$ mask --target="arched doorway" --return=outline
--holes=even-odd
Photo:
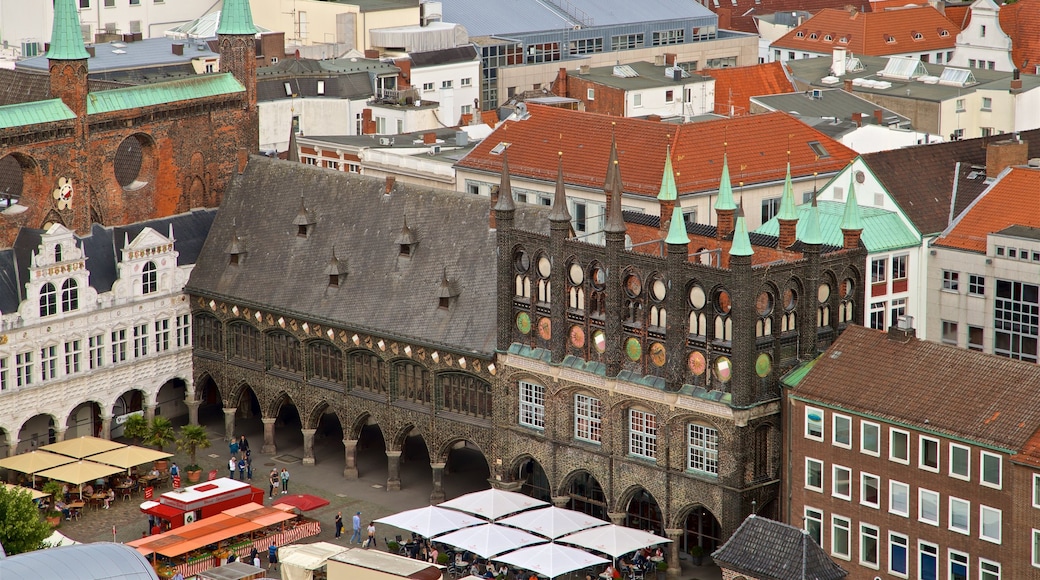
[[[55,422],[54,417],[48,414],[38,414],[25,421],[19,431],[17,453],[34,450],[42,446],[56,442],[55,431]]]
[[[702,506],[695,506],[688,514],[684,522],[680,548],[685,552],[695,545],[701,546],[706,554],[710,554],[721,545],[721,527],[718,521],[709,510]]]
[[[538,461],[533,458],[529,457],[520,464],[518,471],[518,481],[522,482],[521,492],[536,499],[551,503],[552,494],[550,484],[547,476],[544,470]]]
[[[443,480],[443,486],[446,498],[450,499],[471,492],[484,490],[490,488],[490,472],[489,465],[482,451],[473,443],[462,439],[452,444],[446,458]]]
[[[252,387],[247,384],[241,386],[236,399],[233,403],[235,410],[235,423],[234,428],[236,437],[244,435],[251,441],[263,442],[264,427],[262,421],[262,410],[260,402]],[[220,415],[224,417],[223,408]],[[296,413],[297,422],[300,417]],[[274,434],[278,435],[277,427]],[[221,431],[225,430],[222,425]],[[299,432],[299,426],[296,431]],[[300,437],[302,442],[302,433]]]
[[[220,392],[212,378],[208,374],[202,376],[196,383],[196,400],[200,403],[198,411],[198,420],[200,425],[210,427],[217,432],[223,432],[224,418],[222,398]]]
[[[366,416],[366,422],[358,432],[356,450],[356,465],[359,477],[378,485],[385,485],[387,478],[387,466],[386,443],[380,427],[376,424],[371,416]]]
[[[101,413],[101,409],[99,404],[93,401],[87,401],[74,408],[67,418],[65,425],[65,439],[71,439],[83,436],[100,436],[102,428]]]
[[[342,464],[345,460],[343,438],[344,440],[344,432],[338,416],[326,407],[325,411],[320,415],[314,425],[315,432],[313,442],[313,453],[316,464],[327,462],[335,464]]]
[[[413,429],[408,434],[401,443],[400,474],[402,488],[422,490],[432,488],[432,478],[431,459],[427,443],[421,433]]]
[[[112,418],[110,438],[114,439],[123,436],[123,426],[128,417],[133,414],[143,412],[144,393],[140,390],[134,389],[125,392],[116,399],[112,409]]]
[[[639,488],[628,503],[625,526],[652,532],[661,536],[665,536],[662,514],[658,504],[654,497],[645,488]]]
[[[180,378],[175,378],[165,382],[159,389],[156,400],[155,409],[155,415],[165,417],[172,421],[180,418],[184,418],[183,422],[187,422],[186,418],[188,411],[185,399],[187,388],[186,382]]]
[[[303,450],[302,420],[299,411],[291,397],[287,394],[283,393],[279,398],[276,404],[275,421],[274,425],[275,443],[280,453],[288,453],[303,458]],[[244,419],[258,421],[259,417],[255,415]],[[242,430],[246,427],[243,423],[241,429],[236,422],[236,429]],[[244,402],[240,400],[240,409]]]
[[[571,475],[563,491],[570,499],[566,506],[570,510],[578,511],[597,518],[609,521],[607,504],[605,494],[597,479],[587,471],[581,470]]]

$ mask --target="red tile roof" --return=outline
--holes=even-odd
[[[987,234],[998,232],[1012,225],[1040,228],[1040,169],[1016,167],[997,181],[964,212],[956,219],[949,231],[936,240],[935,245],[977,252],[986,252]]]
[[[732,116],[749,114],[750,98],[756,96],[790,93],[795,90],[784,69],[784,65],[778,62],[741,67],[702,70],[698,73],[715,78],[715,113]]]
[[[1035,467],[1040,467],[1040,429],[1038,429],[1024,445],[1019,454],[1012,456],[1011,460],[1015,462],[1026,464]]]
[[[497,111],[481,111],[481,121],[493,127],[498,123],[498,116]],[[472,113],[462,113],[460,119],[459,126],[469,125],[472,121],[473,115]]]
[[[512,175],[552,182],[556,179],[556,151],[563,151],[564,180],[570,185],[600,189],[605,181],[612,132],[616,134],[623,185],[626,193],[656,197],[659,192],[667,144],[671,145],[677,188],[680,195],[717,190],[722,169],[723,153],[727,153],[734,194],[739,197],[739,183],[752,184],[780,181],[784,178],[789,149],[793,177],[809,176],[816,172],[823,174],[840,170],[856,156],[855,152],[785,113],[780,112],[680,125],[631,118],[617,117],[529,104],[530,117],[521,121],[507,120],[456,164],[458,168],[500,173],[502,157],[490,152],[498,143],[509,142],[509,164]],[[818,160],[809,143],[820,143],[828,156]]]
[[[663,245],[648,243],[655,241],[662,240],[663,234],[659,228],[631,221],[626,221],[626,232],[633,244],[633,250],[639,253],[657,256],[662,256]],[[733,241],[729,239],[720,240],[716,238],[694,234],[690,234],[689,253],[698,252],[705,250],[720,250],[721,264],[714,264],[715,259],[713,254],[713,264],[723,268],[729,268],[729,250]],[[762,265],[780,261],[791,262],[805,258],[802,252],[775,248],[759,245],[753,245],[752,265]],[[687,258],[689,262],[700,262],[701,256],[692,255]]]
[[[849,4],[848,0],[721,0],[717,8],[712,2],[701,2],[718,15],[719,21],[718,25],[720,29],[735,30],[756,34],[758,30],[753,17],[779,12],[802,11],[813,13],[825,8],[831,8],[840,9]]]
[[[824,9],[773,43],[773,47],[819,53],[829,53],[835,48],[845,48],[856,54],[878,56],[935,50],[953,50],[960,29],[931,6],[866,13],[855,11]]]
[[[999,21],[1001,28],[1012,40],[1012,60],[1019,69],[1030,74],[1040,74],[1040,0],[1019,0],[1015,3],[1002,5],[999,14]]]

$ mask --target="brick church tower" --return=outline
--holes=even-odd
[[[230,72],[246,89],[245,107],[249,113],[250,126],[258,128],[258,119],[256,89],[257,67],[255,34],[258,32],[254,25],[248,0],[224,0],[217,32],[222,71]]]

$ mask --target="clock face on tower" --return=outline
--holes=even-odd
[[[539,335],[542,339],[547,341],[551,339],[552,333],[551,325],[552,325],[551,319],[544,317],[538,320],[538,331]]]
[[[576,348],[582,348],[585,343],[585,334],[584,330],[580,327],[575,325],[571,327],[569,335],[570,341],[572,345]]]

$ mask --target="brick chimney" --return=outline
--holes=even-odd
[[[385,195],[389,195],[392,191],[395,184],[396,178],[389,175],[385,177]]]
[[[374,49],[366,49],[364,52],[364,58],[369,59],[378,59],[380,55],[378,50]]]
[[[1011,139],[991,142],[986,145],[986,174],[988,178],[995,178],[1002,171],[1010,166],[1025,165],[1028,161],[1028,143],[1020,139],[1016,136]]]
[[[1020,71],[1016,68],[1013,72],[1013,77],[1010,83],[1010,89],[1013,91],[1017,91],[1022,89],[1023,87],[1022,81],[1020,77]]]
[[[874,116],[875,122],[879,125],[883,125],[883,110],[881,109],[875,109],[874,112]]]
[[[557,77],[552,87],[552,91],[555,96],[566,97],[568,93],[568,76],[566,67],[560,67]]]
[[[376,124],[373,118],[373,110],[367,108],[362,110],[362,134],[367,135],[375,134],[376,130]]]
[[[734,231],[735,223],[735,216],[736,210],[721,210],[717,209],[717,238],[722,239],[729,235]]]
[[[661,120],[661,116],[656,114],[649,114],[651,115],[647,115],[646,120],[656,122],[660,122]]]
[[[675,66],[677,55],[676,53],[666,53],[664,54],[666,66]]]
[[[853,113],[852,114],[852,121],[856,123],[857,127],[862,127],[862,118],[863,116],[861,112],[855,112]]]
[[[436,133],[432,132],[428,132],[423,134],[423,144],[435,144],[437,140]]]
[[[843,236],[843,249],[855,249],[859,247],[862,231],[862,229],[848,230],[844,229],[842,230]]]
[[[406,58],[394,61],[394,65],[398,66],[400,69],[398,76],[398,89],[407,89],[411,87],[410,79],[412,64],[411,59]]]
[[[174,43],[171,45],[172,49],[172,54],[180,56],[184,55],[184,43]]]
[[[777,247],[781,249],[791,247],[797,240],[797,219],[778,219],[779,228],[778,243]]]
[[[853,89],[853,83],[852,79],[844,79],[843,89],[845,92],[852,93]]]

